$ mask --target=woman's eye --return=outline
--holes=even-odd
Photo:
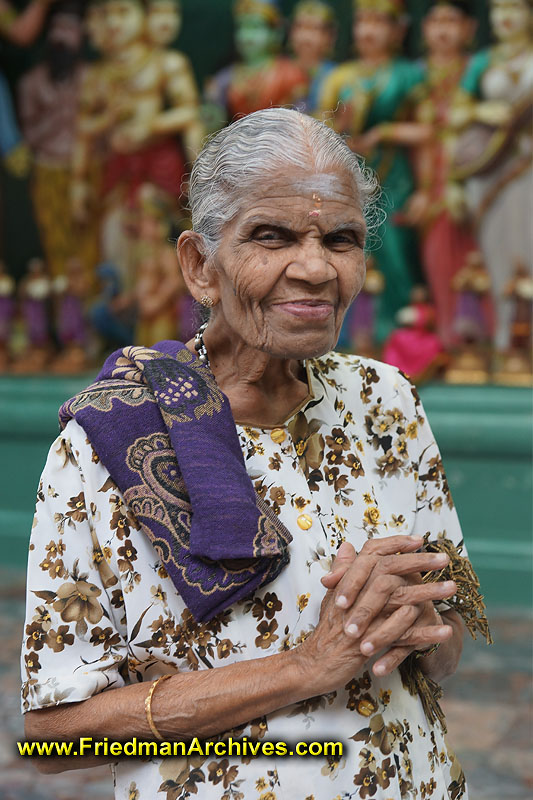
[[[358,243],[355,234],[351,232],[341,232],[328,235],[324,238],[324,242],[327,247],[342,248],[349,248],[357,245]]]
[[[256,241],[264,243],[279,243],[287,240],[287,236],[283,232],[277,229],[262,228],[258,230],[254,231],[252,238]]]

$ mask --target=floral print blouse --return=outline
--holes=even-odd
[[[359,551],[367,539],[399,534],[444,535],[459,545],[462,537],[440,456],[415,390],[399,371],[378,362],[333,352],[308,362],[309,397],[284,423],[273,429],[236,425],[246,466],[256,489],[293,534],[290,563],[273,582],[206,623],[197,624],[178,595],[163,566],[77,422],[71,421],[53,444],[40,483],[30,545],[25,636],[22,655],[22,711],[84,700],[97,693],[179,670],[205,670],[294,648],[314,630],[325,591],[320,582],[341,542],[349,540]],[[419,699],[404,688],[398,671],[381,679],[371,673],[371,658],[363,671],[335,692],[283,708],[231,734],[285,742],[334,740],[344,742],[343,757],[226,758],[204,757],[127,760],[114,766],[116,799],[125,800],[183,800],[194,795],[209,800],[344,800],[361,797],[382,800],[467,798],[462,767],[447,745],[440,724],[429,725]]]

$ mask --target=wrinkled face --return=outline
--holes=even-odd
[[[277,50],[279,41],[278,31],[269,25],[267,21],[259,15],[255,14],[247,14],[238,17],[235,38],[236,45],[238,53],[244,61],[252,61],[266,57]]]
[[[331,26],[315,16],[308,14],[301,14],[294,20],[290,34],[290,43],[296,56],[310,62],[318,63],[324,60],[332,50],[334,42],[334,33]]]
[[[356,12],[353,31],[355,45],[360,56],[364,58],[371,58],[389,55],[393,52],[399,40],[400,34],[399,27],[389,15],[378,11],[365,10]]]
[[[445,55],[450,55],[462,52],[471,38],[473,31],[473,22],[458,9],[451,5],[436,5],[425,18],[423,26],[424,38],[430,52]]]
[[[178,4],[169,0],[157,0],[156,2],[152,2],[149,7],[147,17],[147,28],[150,41],[157,46],[161,47],[165,47],[171,44],[177,37],[181,27],[182,17]]]
[[[220,302],[213,311],[213,324],[221,314],[234,334],[248,345],[275,357],[303,359],[325,353],[335,346],[346,311],[362,286],[365,270],[363,252],[366,228],[352,177],[343,173],[316,174],[308,169],[284,169],[284,176],[261,185],[261,194],[250,197],[245,210],[227,224],[215,258],[215,275]]]
[[[495,35],[501,41],[511,40],[521,35],[526,31],[531,31],[532,15],[528,3],[524,0],[492,0],[490,14],[492,27]]]
[[[145,15],[142,6],[134,0],[109,0],[104,7],[105,11],[106,38],[110,49],[115,52],[121,49],[142,36],[145,22]]]

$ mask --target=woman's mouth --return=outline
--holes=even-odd
[[[325,320],[333,313],[334,307],[331,302],[316,300],[303,300],[294,300],[276,304],[275,307],[284,312],[303,319],[314,320]]]

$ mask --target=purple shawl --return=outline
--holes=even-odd
[[[83,427],[100,459],[121,491],[125,501],[158,552],[171,579],[197,621],[205,621],[276,578],[289,560],[290,533],[255,491],[246,470],[229,402],[217,385],[213,375],[181,342],[163,341],[150,349],[132,346],[117,351],[108,358],[95,382],[63,405],[58,415],[62,429],[72,417]]]

